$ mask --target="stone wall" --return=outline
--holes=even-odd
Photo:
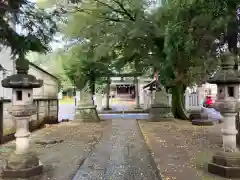
[[[29,124],[30,130],[34,130],[39,128],[41,125],[45,124],[49,124],[58,123],[58,99],[35,99],[34,102],[36,104],[37,110],[37,114],[31,116],[30,122]],[[12,104],[10,100],[3,100],[5,101],[0,101],[0,129],[1,127],[0,134],[1,132],[0,138],[1,142],[4,141],[5,136],[10,136],[14,134],[15,132],[15,121],[11,114],[8,111]]]

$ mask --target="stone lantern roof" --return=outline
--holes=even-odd
[[[221,70],[218,71],[213,77],[209,78],[210,79],[206,82],[213,84],[239,84],[240,82],[240,76],[239,72],[234,69],[235,61],[236,56],[234,55],[230,52],[225,52],[221,60],[222,60],[221,66]]]
[[[43,85],[43,81],[41,80],[37,80],[35,76],[28,74],[29,64],[28,60],[24,59],[18,59],[16,62],[16,66],[17,74],[16,74],[9,76],[2,80],[2,86],[6,88],[17,88],[26,89],[39,88]]]
[[[19,88],[24,89],[39,88],[43,85],[43,81],[41,80],[37,80],[35,76],[27,74],[15,74],[10,76],[9,76],[3,80],[2,81],[2,86],[6,88]]]

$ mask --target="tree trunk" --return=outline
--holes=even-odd
[[[90,90],[93,96],[94,94],[95,96],[95,77],[93,73],[92,72],[90,79]]]
[[[184,120],[188,120],[189,118],[185,110],[184,103],[184,94],[186,87],[185,87],[182,85],[177,85],[173,87],[172,88],[172,112],[175,118]]]

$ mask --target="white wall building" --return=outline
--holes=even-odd
[[[58,90],[58,79],[54,76],[37,66],[32,63],[30,63],[29,70],[29,74],[35,75],[37,79],[41,79],[44,83],[42,87],[34,89],[33,94],[34,99],[55,98],[57,98]],[[11,58],[10,51],[11,50],[7,49],[4,51],[0,52],[0,57],[1,61],[0,62],[1,66],[7,71],[0,71],[0,81],[6,77],[11,75],[15,73],[16,69],[15,68],[15,63]],[[1,84],[0,87],[0,99],[12,99],[12,89],[7,88],[3,88]]]

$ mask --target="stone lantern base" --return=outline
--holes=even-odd
[[[149,110],[149,120],[152,121],[161,121],[162,118],[172,118],[174,117],[172,113],[171,107],[167,105],[163,104],[152,104],[150,109]]]
[[[77,109],[77,113],[75,117],[76,120],[79,120],[85,122],[100,122],[100,119],[97,112],[96,107],[97,106],[93,105],[91,106],[79,106]]]
[[[109,107],[109,108],[106,107],[102,109],[105,111],[108,111],[113,109]]]
[[[7,165],[3,170],[2,174],[3,178],[28,178],[34,176],[39,175],[43,173],[43,166],[40,162],[38,158],[35,153],[31,152],[26,153],[22,154],[16,154],[14,151],[9,157],[7,161]]]
[[[138,110],[142,110],[143,108],[139,105],[140,106],[135,105],[134,108],[134,109]]]
[[[149,111],[149,120],[152,121],[160,121],[164,118],[169,118],[169,119],[174,117],[172,113],[172,110],[168,100],[167,94],[164,88],[163,87],[160,89],[156,90],[156,91],[154,95],[153,103],[150,108]]]
[[[208,164],[208,172],[227,178],[240,178],[240,152],[219,152],[215,154],[212,159],[212,162]]]
[[[200,119],[193,119],[192,121],[192,125],[203,126],[210,126],[215,125],[221,123],[220,121],[208,119],[207,120],[205,119],[198,118]]]
[[[223,120],[221,119],[214,119],[210,118],[206,115],[200,113],[198,114],[192,114],[190,115],[190,119],[192,123],[192,125],[205,126],[210,126],[218,124],[223,123]]]

